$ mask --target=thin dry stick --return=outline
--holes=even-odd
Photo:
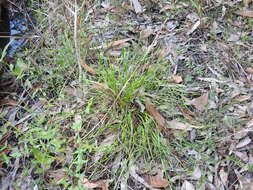
[[[81,82],[82,77],[82,73],[81,58],[80,51],[78,43],[78,33],[77,35],[78,29],[78,14],[79,10],[78,8],[77,1],[75,0],[75,4],[74,19],[74,37],[75,47],[78,64],[79,72],[79,82]]]
[[[79,70],[79,82],[81,82],[82,77],[82,73],[81,58],[79,46],[78,39],[78,14],[80,10],[80,8],[78,8],[77,0],[75,0],[74,6],[73,10],[68,6],[66,2],[63,3],[65,3],[65,7],[69,10],[72,15],[73,13],[74,21],[74,43],[76,56]],[[71,7],[71,4],[70,5]]]

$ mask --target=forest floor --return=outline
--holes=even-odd
[[[253,3],[249,0],[173,0],[92,0],[82,1],[60,0],[29,1],[26,8],[36,20],[32,37],[28,38],[26,47],[15,53],[12,59],[3,59],[4,71],[0,80],[0,178],[0,190],[29,190],[52,189],[56,190],[111,189],[133,190],[144,189],[194,190],[253,190],[253,18]]]

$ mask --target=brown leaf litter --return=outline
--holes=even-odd
[[[209,93],[204,93],[204,94],[197,98],[193,99],[190,101],[188,102],[195,107],[199,112],[203,112],[206,108],[206,106],[208,103],[208,99]]]
[[[174,136],[174,131],[173,133],[172,129],[176,130],[189,131],[190,131],[193,129],[198,129],[202,127],[200,126],[196,126],[186,123],[175,120],[167,121],[158,111],[153,104],[149,103],[150,102],[145,102],[145,106],[149,114],[153,117],[161,131],[165,133],[165,134],[170,136]]]
[[[170,184],[168,180],[164,178],[163,173],[162,169],[161,171],[160,169],[157,174],[158,175],[152,176],[146,176],[146,180],[149,185],[154,188],[165,188],[169,186]]]
[[[246,17],[250,17],[253,18],[253,11],[251,10],[240,10],[233,12],[238,15]]]
[[[102,180],[95,182],[91,182],[87,179],[89,178],[83,178],[82,181],[84,187],[89,189],[93,189],[98,188],[104,190],[109,190],[109,183],[112,181],[110,180]]]

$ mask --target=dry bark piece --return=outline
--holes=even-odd
[[[250,17],[253,18],[253,11],[249,10],[240,10],[233,12],[238,15],[246,17]]]

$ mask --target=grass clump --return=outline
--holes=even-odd
[[[19,139],[19,150],[25,158],[34,160],[29,167],[36,168],[35,173],[41,176],[47,176],[48,172],[55,168],[64,170],[66,175],[61,184],[69,188],[76,188],[82,184],[82,179],[87,177],[92,179],[111,178],[115,181],[111,184],[115,186],[120,185],[116,182],[121,179],[128,170],[130,163],[134,163],[142,160],[146,163],[163,163],[164,167],[170,165],[170,160],[176,156],[172,154],[172,148],[166,141],[153,120],[144,109],[145,101],[152,98],[154,102],[167,101],[167,107],[170,107],[171,103],[182,96],[180,91],[176,85],[168,90],[163,89],[167,81],[163,79],[162,71],[164,66],[169,64],[165,62],[158,62],[154,63],[152,57],[137,51],[133,52],[128,50],[123,50],[120,57],[112,60],[102,56],[98,59],[98,63],[96,67],[97,76],[91,77],[84,75],[81,81],[75,82],[76,72],[68,73],[74,63],[70,61],[69,54],[62,52],[71,50],[70,44],[66,41],[62,43],[63,47],[59,50],[55,60],[55,64],[59,63],[58,67],[53,68],[56,73],[42,74],[48,77],[45,81],[47,85],[54,87],[53,91],[54,102],[47,100],[45,110],[34,119],[34,121],[29,123],[26,131],[16,131],[16,135]],[[115,169],[114,164],[120,160],[121,167]],[[69,82],[64,82],[64,78],[70,73]],[[142,65],[150,65],[149,69],[145,71]],[[72,94],[66,93],[68,87],[72,90]],[[73,91],[78,91],[81,95],[79,98]],[[62,66],[60,60],[65,60],[66,64]],[[50,66],[44,65],[43,70],[47,70]],[[160,94],[153,95],[153,92],[160,92],[161,87],[162,89]],[[168,91],[167,100],[164,99]],[[53,184],[44,184],[43,185],[49,186]],[[63,106],[59,111],[59,105]],[[40,178],[42,184],[44,180]]]

